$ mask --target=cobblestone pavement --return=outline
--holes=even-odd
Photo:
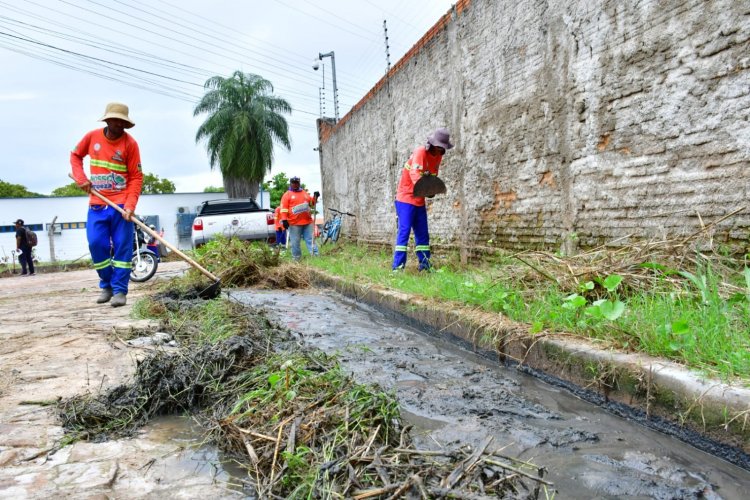
[[[49,454],[63,434],[53,406],[44,403],[121,383],[134,369],[134,360],[146,350],[127,347],[118,337],[120,332],[136,328],[154,334],[154,325],[129,318],[131,309],[137,298],[156,285],[156,280],[141,284],[131,284],[127,306],[118,308],[96,304],[98,279],[92,270],[0,278],[0,315],[2,322],[0,333],[0,498],[155,498],[167,495],[171,498],[233,498],[245,496],[219,463],[217,451],[199,446],[199,431],[192,432],[186,419],[174,419],[151,425],[135,438],[99,443],[79,442]],[[160,264],[157,279],[182,273],[187,266],[180,262]]]

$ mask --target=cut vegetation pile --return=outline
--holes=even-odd
[[[507,498],[538,498],[539,488],[549,484],[541,478],[542,471],[526,463],[489,451],[489,440],[474,450],[470,447],[457,450],[418,450],[411,446],[407,427],[402,429],[397,403],[393,397],[374,388],[357,384],[342,372],[334,360],[321,354],[286,353],[272,358],[240,377],[244,392],[238,396],[235,392],[222,399],[224,405],[214,419],[217,424],[212,434],[236,453],[244,455],[261,498],[317,498],[473,498],[477,495]]]
[[[358,384],[340,369],[336,359],[280,336],[279,330],[269,331],[267,318],[244,309],[245,321],[239,319],[241,306],[226,300],[206,301],[182,299],[163,295],[138,302],[136,309],[141,315],[162,319],[162,328],[178,336],[186,347],[173,352],[154,351],[140,361],[131,382],[99,394],[74,397],[59,403],[59,415],[68,434],[64,442],[84,439],[97,441],[128,435],[157,415],[190,412],[204,423],[212,440],[237,458],[248,469],[248,479],[259,498],[479,498],[537,498],[548,485],[537,467],[494,452],[488,440],[475,448],[465,447],[454,450],[416,450],[411,444],[408,429],[402,426],[396,399],[376,387]]]
[[[156,416],[200,409],[215,397],[216,389],[226,383],[234,376],[255,364],[260,352],[250,337],[232,337],[216,344],[205,344],[193,348],[183,349],[176,353],[156,352],[143,359],[138,365],[132,382],[112,389],[102,394],[78,396],[62,401],[59,406],[62,423],[72,439],[84,439],[100,441],[113,437],[126,436]]]
[[[279,251],[273,249],[264,243],[250,243],[236,239],[219,238],[203,246],[196,250],[196,260],[207,269],[220,278],[223,287],[247,287],[251,286],[263,288],[285,289],[290,288],[305,288],[310,286],[309,272],[304,267],[297,264],[286,262],[280,259]],[[191,270],[188,276],[197,277],[198,271]]]

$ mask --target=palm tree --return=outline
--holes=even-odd
[[[215,76],[207,80],[204,87],[207,91],[194,110],[194,116],[204,113],[210,114],[199,128],[196,137],[196,143],[206,138],[206,146],[212,169],[218,165],[222,174],[225,190],[230,198],[257,196],[260,184],[272,165],[274,142],[278,142],[289,151],[290,147],[288,124],[282,114],[291,114],[291,106],[287,101],[273,95],[273,86],[271,82],[257,75],[237,71],[229,78]]]

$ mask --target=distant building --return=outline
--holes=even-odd
[[[53,260],[64,261],[89,258],[86,234],[87,197],[51,197],[47,198],[0,198],[0,261],[11,262],[11,252],[15,250],[15,229],[13,224],[16,219],[23,219],[27,226],[38,234],[38,244],[35,251],[38,261],[48,261]],[[136,213],[159,230],[164,230],[164,239],[181,249],[191,248],[190,238],[192,223],[198,207],[206,200],[227,199],[226,193],[176,193],[172,194],[141,194]],[[261,205],[268,207],[268,201],[263,199]],[[260,193],[267,198],[269,193]]]

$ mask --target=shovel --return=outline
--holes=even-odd
[[[206,269],[167,241],[140,220],[133,213],[132,221],[148,234],[152,236],[204,275],[213,281],[213,284],[199,292],[199,296],[204,299],[212,299],[218,297],[221,291],[220,279]],[[97,197],[116,210],[124,216],[127,212],[95,189],[91,188],[90,193]],[[72,178],[72,175],[68,175]]]
[[[426,175],[422,177],[415,183],[413,191],[413,196],[418,197],[431,197],[437,194],[442,194],[447,192],[446,186],[442,180],[436,176],[432,175]]]

